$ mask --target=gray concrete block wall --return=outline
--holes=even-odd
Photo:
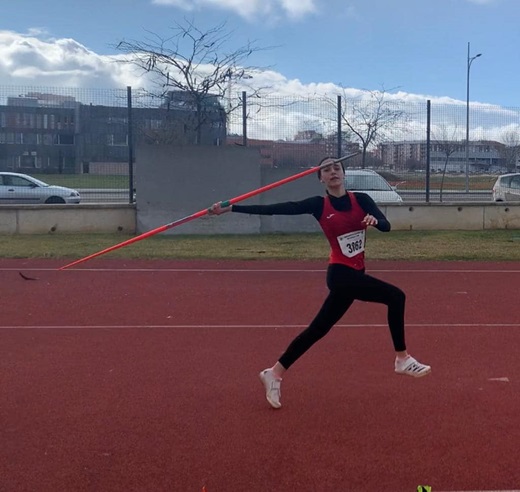
[[[265,204],[290,201],[296,201],[317,195],[323,195],[324,191],[323,187],[316,174],[313,173],[281,186],[260,195],[260,203]],[[273,233],[316,232],[321,229],[312,215],[294,216],[279,216],[261,216],[260,221],[260,232],[265,233]],[[305,169],[272,169],[268,168],[262,170],[261,176],[263,186],[276,182],[303,171]],[[313,166],[319,163],[309,163]]]
[[[106,205],[86,204],[84,205],[16,205],[0,206],[0,234],[35,234],[86,233],[114,233],[135,234],[136,215],[134,207],[130,205]]]
[[[501,204],[484,206],[483,221],[483,229],[520,229],[520,204],[511,205],[505,204]]]
[[[138,146],[136,153],[137,212],[136,217],[137,232],[142,233],[175,221],[205,209],[215,202],[236,197],[296,174],[304,170],[266,168],[260,165],[259,150],[242,147],[166,146]],[[391,223],[393,230],[451,230],[520,229],[520,206],[511,204],[479,203],[406,203],[395,205],[379,205]],[[236,234],[317,232],[321,229],[313,216],[252,216],[241,214],[227,214],[217,217],[205,216],[168,230],[164,234]],[[265,204],[299,200],[324,193],[322,185],[315,174],[310,174],[245,200],[241,204]]]
[[[218,201],[230,199],[257,188],[260,181],[259,155],[257,151],[241,147],[175,146],[139,146],[136,151],[137,228],[140,233],[175,221],[203,210]],[[203,217],[166,231],[165,234],[189,234],[254,233],[259,231],[259,218],[251,220],[222,216],[220,217]],[[258,198],[251,198],[247,203],[258,203]]]
[[[380,205],[381,210],[392,224],[392,230],[475,230],[498,229],[520,229],[520,205],[503,203],[474,203],[462,202],[460,203],[405,203],[397,205]]]
[[[117,233],[132,234],[136,233],[137,212],[133,205],[89,205],[40,205],[0,206],[0,234],[93,233]],[[391,222],[393,231],[406,230],[496,230],[501,229],[520,230],[520,204],[495,203],[423,204],[381,205],[381,209]],[[312,217],[298,217],[305,222],[301,228],[292,225],[272,223],[276,217],[262,217],[264,230],[258,216],[250,216],[239,214],[228,214],[218,217],[204,217],[196,220],[199,233],[218,234],[240,234],[248,231],[252,233],[289,232],[313,232],[312,227],[318,228],[317,223]],[[155,228],[162,226],[171,221],[171,217],[166,213],[163,221],[153,216]],[[187,234],[183,226],[179,226],[177,234]]]
[[[166,146],[139,146],[136,150],[137,226],[138,232],[144,232],[175,221],[201,211],[217,201],[235,198],[286,178],[304,170],[269,169],[261,167],[259,150],[244,147]],[[251,216],[240,214],[228,214],[217,217],[202,217],[168,230],[164,234],[243,234],[263,232],[311,232],[320,230],[313,216]],[[322,194],[323,189],[316,175],[312,174],[239,202],[244,205],[261,204],[300,200],[313,195]]]
[[[400,204],[396,206],[380,206],[381,209],[392,225],[392,230],[434,230],[440,228],[444,230],[481,230],[483,227],[483,208],[482,204],[477,204],[473,205],[468,203],[457,205],[433,203],[410,204]]]

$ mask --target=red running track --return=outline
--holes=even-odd
[[[333,331],[299,360],[283,379],[283,409],[275,411],[267,405],[257,373],[273,363],[288,343],[313,317],[326,294],[323,262],[187,262],[94,260],[80,269],[56,271],[61,262],[0,260],[2,311],[0,334],[0,492],[121,491],[228,492],[330,492],[416,491],[419,484],[432,486],[434,491],[520,489],[520,363],[517,351],[520,344],[520,263],[425,263],[369,262],[370,273],[401,286],[407,294],[407,338],[410,351],[434,367],[431,376],[417,380],[394,375],[392,349],[383,306],[357,302]],[[17,272],[38,277],[38,281],[24,281]]]

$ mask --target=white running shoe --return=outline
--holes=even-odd
[[[260,372],[259,376],[264,386],[266,393],[266,398],[269,403],[272,407],[276,409],[281,408],[281,383],[282,379],[274,376],[272,369],[266,369]]]
[[[406,375],[418,378],[425,376],[431,373],[431,367],[427,365],[421,363],[411,356],[409,356],[404,359],[400,360],[396,358],[395,363],[395,372],[400,375]]]

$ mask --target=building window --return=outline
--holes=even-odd
[[[6,132],[4,133],[0,133],[0,143],[9,144],[21,143],[21,135],[23,134],[10,132]]]
[[[54,143],[54,135],[52,134],[47,133],[43,134],[43,144],[46,145],[53,145]]]
[[[150,128],[148,129],[156,130],[161,128],[162,124],[162,120],[152,119],[148,120],[149,124],[147,126]]]
[[[127,135],[125,134],[107,134],[106,137],[107,137],[107,141],[106,142],[108,146],[127,146]]]
[[[107,119],[107,123],[110,124],[116,124],[127,125],[127,118],[122,117],[118,117],[110,116]]]
[[[58,134],[58,144],[61,145],[74,145],[74,135],[72,134]]]
[[[32,113],[23,113],[22,118],[22,126],[25,128],[34,128],[35,124],[35,115]]]
[[[27,133],[23,134],[23,143],[26,144],[35,145],[39,143],[39,135],[35,133]]]

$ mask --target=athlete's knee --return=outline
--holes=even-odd
[[[404,306],[406,301],[406,295],[404,291],[397,287],[394,287],[392,294],[392,302],[396,304]]]

